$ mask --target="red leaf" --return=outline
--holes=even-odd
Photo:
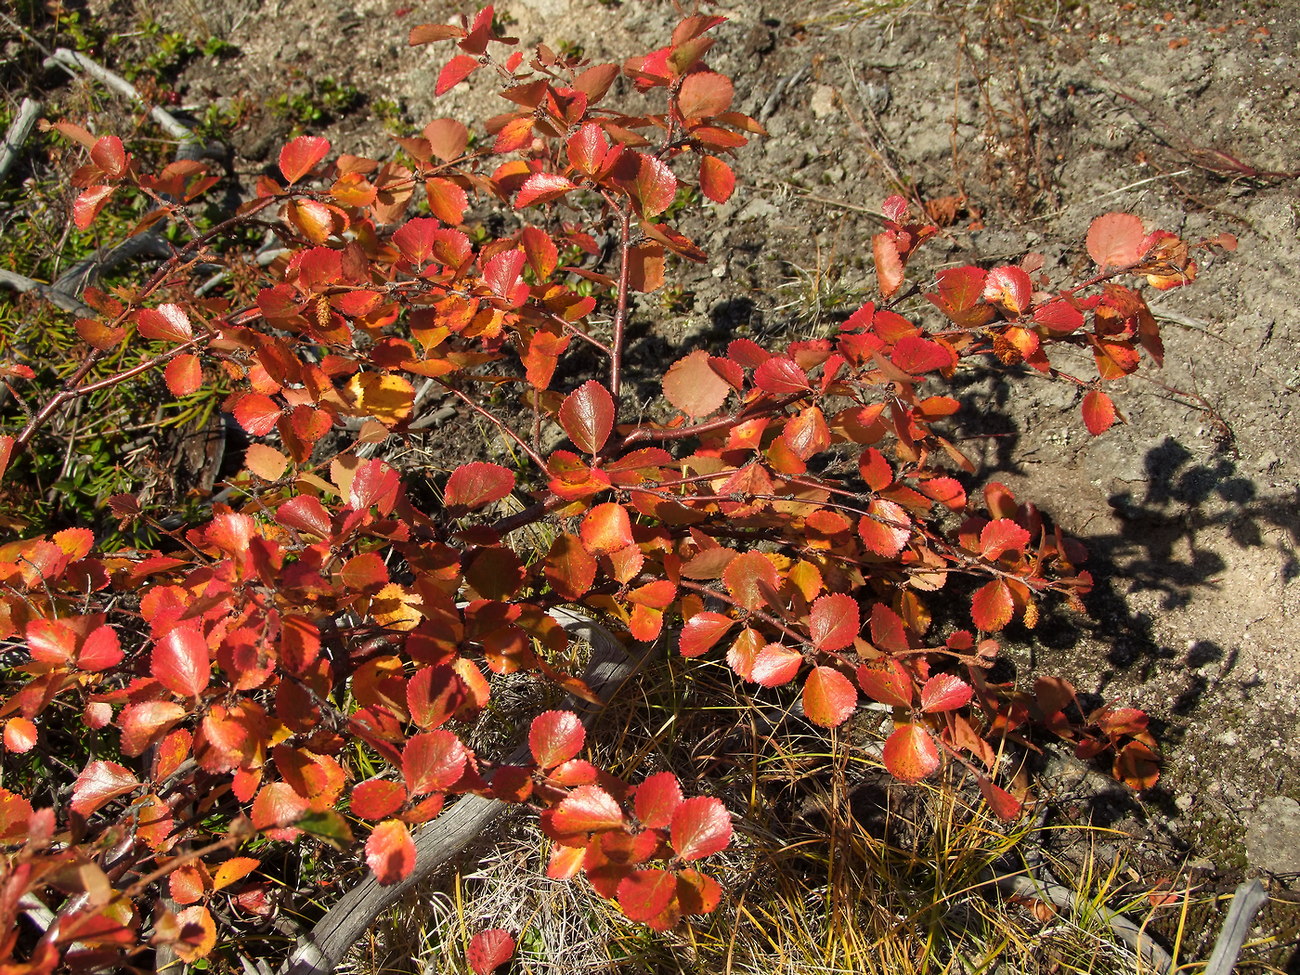
[[[392,815],[406,802],[407,794],[402,784],[391,780],[369,779],[358,784],[351,790],[350,803],[350,810],[353,815],[370,820],[380,820]]]
[[[438,727],[454,716],[469,698],[469,691],[465,683],[450,664],[421,667],[407,684],[407,705],[413,722],[423,730],[430,730]]]
[[[766,592],[778,589],[778,574],[774,563],[760,552],[750,551],[742,554],[731,560],[724,571],[723,582],[741,607],[750,610],[760,609],[767,604]]]
[[[31,750],[35,745],[38,739],[38,730],[34,722],[25,717],[15,716],[5,722],[3,732],[3,749],[16,754],[22,754]]]
[[[855,711],[858,694],[851,682],[840,672],[828,666],[820,666],[813,669],[806,679],[803,692],[804,711],[809,720],[823,727],[838,727]]]
[[[465,79],[480,66],[478,58],[467,55],[457,55],[442,68],[435,86],[435,95],[439,96],[445,93]]]
[[[678,96],[678,106],[683,117],[687,119],[720,115],[728,110],[734,96],[734,85],[728,77],[714,72],[702,71],[690,74],[683,80]]]
[[[484,280],[495,293],[503,297],[512,298],[527,258],[523,251],[515,249],[503,252],[496,255],[489,260],[484,270]]]
[[[73,205],[74,225],[79,229],[85,230],[89,228],[101,210],[116,191],[117,187],[110,185],[93,185],[84,190],[76,199]]]
[[[893,707],[912,707],[914,692],[912,681],[907,672],[897,660],[886,659],[881,667],[863,665],[856,670],[856,677],[859,685],[867,695],[877,702]]]
[[[424,138],[428,140],[433,155],[446,162],[459,158],[465,151],[468,141],[468,130],[464,124],[452,118],[441,118],[430,122],[422,131]]]
[[[938,674],[926,681],[921,690],[921,708],[923,712],[934,713],[952,711],[962,707],[972,699],[973,688],[955,675],[945,674]]]
[[[282,413],[281,408],[266,395],[249,393],[241,396],[232,411],[236,419],[250,436],[259,437],[268,435],[274,429]]]
[[[487,975],[508,962],[513,957],[516,947],[515,939],[506,930],[497,928],[482,931],[473,936],[467,950],[467,959],[471,969],[477,975]]]
[[[700,188],[706,198],[717,203],[725,203],[733,193],[736,180],[733,172],[726,162],[714,156],[706,155],[701,160],[699,179]]]
[[[660,829],[669,827],[674,813],[684,800],[680,785],[675,775],[669,772],[661,772],[649,777],[637,788],[635,798],[635,813],[641,825],[648,829]]]
[[[174,396],[181,397],[191,394],[201,387],[203,378],[201,364],[197,356],[190,354],[182,354],[173,358],[166,367],[164,377],[169,390]]]
[[[560,423],[575,445],[584,452],[596,454],[603,448],[613,428],[615,408],[611,393],[597,380],[590,380],[566,397],[559,410]]]
[[[591,176],[598,172],[608,150],[608,143],[600,126],[593,122],[587,122],[566,143],[568,158],[573,167],[586,175]]]
[[[549,770],[575,757],[582,749],[585,739],[585,730],[578,716],[568,711],[547,711],[537,716],[531,724],[529,736],[530,749],[537,764],[544,770]]]
[[[800,460],[805,462],[831,445],[831,434],[821,409],[810,405],[788,420],[782,432],[781,438],[792,454]]]
[[[1030,305],[1033,291],[1031,279],[1023,268],[1012,266],[1003,266],[992,269],[987,275],[982,295],[986,300],[999,305],[1015,316],[1022,314]]]
[[[544,561],[543,571],[550,584],[563,599],[578,599],[589,590],[594,581],[598,563],[586,549],[577,536],[565,533],[556,538]]]
[[[624,827],[625,821],[622,810],[617,802],[605,791],[596,785],[584,785],[576,788],[555,807],[552,819],[553,826],[560,833],[573,834],[612,830]]]
[[[444,791],[456,783],[463,774],[469,752],[457,736],[449,731],[436,730],[412,736],[407,742],[402,752],[402,769],[408,793],[413,797],[432,792]]]
[[[330,142],[324,138],[303,135],[293,140],[283,147],[279,155],[279,167],[287,182],[292,185],[304,176],[326,156],[330,149]]]
[[[1110,396],[1098,390],[1090,390],[1084,397],[1082,407],[1083,420],[1090,434],[1097,436],[1104,432],[1112,426],[1118,416]]]
[[[170,690],[181,696],[196,697],[208,686],[211,675],[211,662],[207,643],[199,631],[191,626],[177,626],[157,641],[152,652],[150,673]]]
[[[682,627],[679,642],[679,650],[684,657],[697,657],[708,651],[735,625],[735,621],[727,616],[712,612],[701,612],[691,617]]]
[[[858,532],[867,549],[877,555],[888,558],[893,558],[901,553],[911,536],[910,521],[904,509],[894,502],[873,498],[868,505],[868,514],[859,520]]]
[[[445,223],[453,226],[461,223],[468,204],[468,198],[463,188],[447,179],[439,178],[430,178],[425,183],[426,197],[433,215]]]
[[[860,616],[858,604],[851,596],[843,593],[823,595],[812,605],[809,623],[809,631],[814,646],[819,650],[839,650],[852,644],[860,628]]]
[[[946,368],[955,364],[955,356],[949,348],[939,343],[914,335],[907,335],[898,340],[890,356],[891,362],[911,375],[917,375]]]
[[[554,271],[558,264],[558,248],[548,233],[536,227],[528,226],[522,230],[521,239],[527,261],[534,274],[536,280],[540,282],[548,278]]]
[[[457,467],[448,480],[444,494],[444,501],[449,507],[473,511],[503,499],[511,493],[515,485],[515,475],[506,468],[487,462],[475,462]]]
[[[407,877],[415,867],[416,853],[415,845],[404,822],[394,819],[381,823],[373,830],[365,845],[367,863],[381,886],[399,882]]]
[[[1091,223],[1086,240],[1087,252],[1100,268],[1118,268],[1131,266],[1139,262],[1150,247],[1140,219],[1132,214],[1121,212],[1111,212],[1098,217]]]
[[[1010,589],[1003,580],[997,579],[986,584],[973,596],[971,610],[972,618],[978,628],[985,632],[994,632],[1000,630],[1010,622],[1014,613],[1014,601]]]
[[[627,510],[617,503],[610,502],[595,506],[587,514],[580,527],[581,540],[588,551],[594,554],[608,554],[624,549],[633,544],[630,519]]]
[[[1022,552],[1031,538],[1030,533],[1011,519],[1001,518],[986,524],[980,534],[981,557],[988,559],[995,560],[1008,551]]]
[[[186,341],[194,336],[186,311],[176,304],[168,303],[154,308],[143,309],[136,313],[135,318],[139,334],[147,339],[180,342]]]
[[[27,799],[0,787],[0,842],[8,843],[26,838],[34,811]]]
[[[938,769],[940,762],[937,747],[929,732],[921,725],[906,723],[898,727],[886,741],[883,752],[883,759],[887,770],[897,778],[905,782],[914,783],[924,779]]]
[[[1150,788],[1159,780],[1159,756],[1147,745],[1138,741],[1129,741],[1116,755],[1113,765],[1113,774],[1131,788],[1137,791]]]
[[[98,672],[114,667],[122,661],[124,655],[116,632],[113,628],[106,625],[98,627],[87,635],[77,654],[77,665],[80,670]]]
[[[672,204],[676,196],[677,180],[670,168],[663,162],[657,158],[636,152],[637,162],[637,173],[628,186],[629,194],[638,205],[641,215],[648,220],[663,212]]]
[[[88,764],[73,783],[71,809],[80,816],[87,817],[116,797],[132,791],[141,784],[134,774],[121,765],[110,761],[98,760]]]
[[[562,197],[571,190],[576,188],[576,184],[564,177],[554,173],[534,173],[527,178],[521,187],[514,203],[515,209],[522,209],[535,203],[547,203]]]
[[[663,385],[664,396],[674,407],[692,418],[707,416],[720,408],[725,402],[732,388],[728,382],[710,366],[710,356],[703,350],[697,349],[670,366],[664,376]]]
[[[617,889],[617,900],[624,914],[631,920],[644,923],[651,921],[666,910],[676,896],[677,882],[674,874],[658,869],[638,870],[620,880]]]
[[[670,833],[672,847],[681,858],[688,861],[696,860],[721,851],[729,844],[732,832],[731,818],[721,800],[709,797],[696,797],[684,801],[673,814]]]
[[[307,495],[301,495],[287,501],[276,509],[275,518],[278,523],[286,528],[314,535],[322,539],[330,537],[332,529],[331,519],[328,512],[317,498]]]
[[[889,232],[882,232],[873,236],[873,254],[879,289],[883,297],[890,298],[900,289],[904,279],[904,266],[894,235]]]
[[[982,775],[977,777],[978,786],[985,799],[998,817],[1005,822],[1010,822],[1016,820],[1024,809],[1022,801],[993,783],[987,776]]]
[[[805,371],[792,359],[782,356],[771,356],[755,369],[754,381],[756,385],[766,392],[781,396],[808,391],[812,388]]]
[[[115,136],[104,136],[96,141],[90,152],[91,161],[110,179],[118,179],[125,174],[127,167],[127,161],[121,140]]]
[[[796,677],[804,661],[801,653],[777,643],[768,643],[759,650],[750,667],[749,679],[765,687],[777,687],[788,683]]]

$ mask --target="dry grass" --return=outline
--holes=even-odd
[[[487,839],[462,867],[406,901],[353,955],[352,970],[359,973],[463,973],[468,938],[486,927],[504,927],[516,935],[520,947],[512,971],[524,975],[620,972],[779,975],[993,973],[1133,973],[1153,970],[1113,934],[1108,921],[1117,912],[1142,926],[1157,913],[1131,870],[1097,855],[1101,830],[1000,823],[954,779],[910,788],[890,781],[875,757],[879,741],[872,727],[829,736],[811,727],[775,693],[754,696],[723,668],[664,654],[605,716],[590,740],[597,743],[591,756],[634,780],[661,769],[673,769],[689,790],[720,795],[737,814],[733,847],[707,863],[727,891],[722,908],[662,936],[630,922],[582,881],[556,882],[544,877],[545,840],[527,814],[504,821],[499,835]],[[1075,892],[1074,910],[1061,911],[1034,897],[1011,902],[997,895],[994,877],[1025,870],[1026,861]],[[1044,853],[1069,847],[1071,860]],[[1161,917],[1175,917],[1180,908],[1163,907]]]

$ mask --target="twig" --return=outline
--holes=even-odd
[[[780,79],[758,112],[757,118],[760,123],[765,122],[777,109],[787,90],[802,81],[809,74],[809,68],[804,66],[784,78]]]
[[[136,88],[124,78],[82,54],[63,48],[57,48],[44,62],[46,67],[60,66],[80,70],[94,78],[107,87],[129,98],[140,107],[147,110],[156,123],[172,137],[184,143],[195,141],[195,137],[189,128],[160,106],[149,106]]]
[[[5,135],[3,146],[0,146],[0,183],[3,183],[10,169],[16,161],[44,106],[41,102],[31,98],[24,98],[17,115]]]

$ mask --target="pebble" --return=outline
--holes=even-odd
[[[1249,824],[1245,841],[1247,860],[1252,867],[1278,874],[1300,873],[1300,803],[1288,797],[1278,796],[1263,801],[1256,809]]]

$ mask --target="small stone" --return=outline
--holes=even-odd
[[[837,112],[836,99],[836,91],[833,87],[826,85],[816,85],[810,101],[810,108],[816,118],[825,118]]]
[[[1248,863],[1253,867],[1277,874],[1289,874],[1300,873],[1300,803],[1288,797],[1278,796],[1263,801],[1257,808],[1248,827],[1245,843]]]

